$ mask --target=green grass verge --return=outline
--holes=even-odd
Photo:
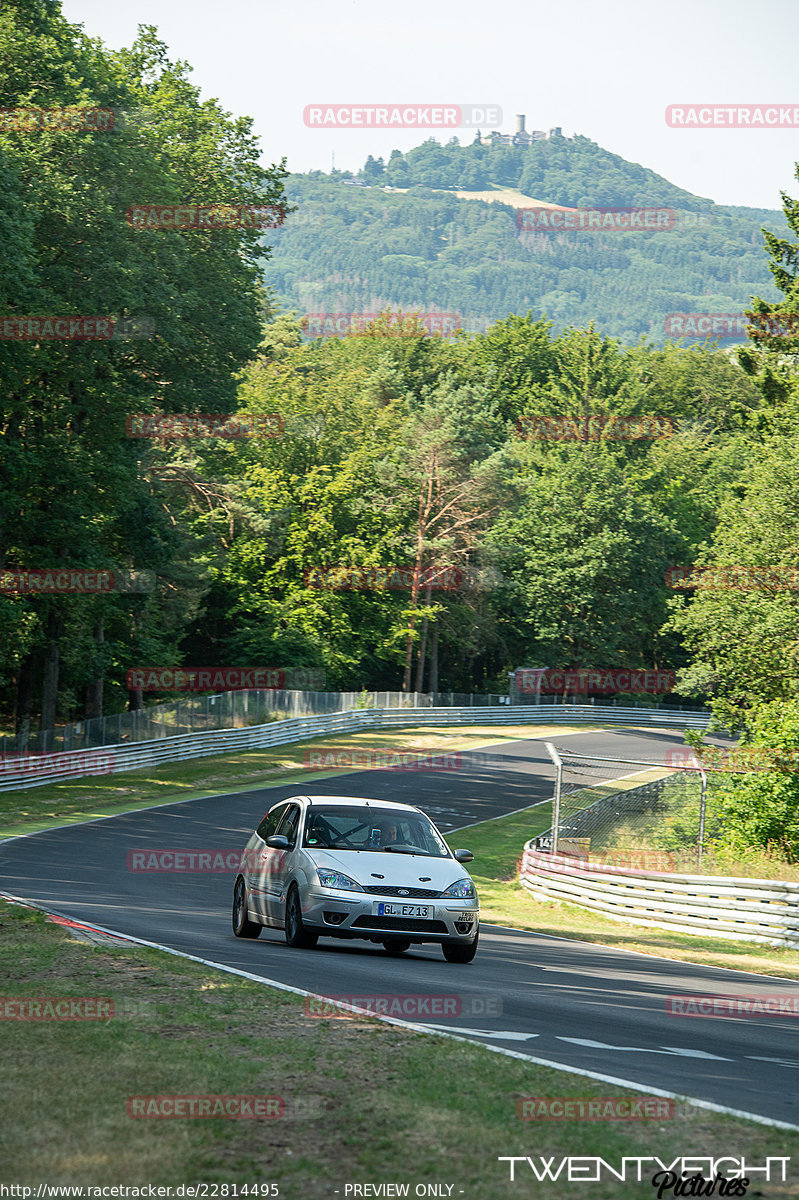
[[[484,1200],[531,1194],[531,1183],[511,1185],[501,1155],[597,1155],[615,1164],[625,1156],[742,1156],[761,1162],[766,1155],[799,1157],[799,1134],[773,1130],[677,1102],[673,1117],[631,1122],[583,1121],[521,1122],[516,1101],[527,1096],[589,1098],[636,1093],[491,1053],[483,1048],[364,1020],[320,1019],[305,1015],[301,998],[142,947],[97,947],[78,941],[39,914],[0,902],[0,969],[5,997],[109,996],[123,1014],[105,1022],[0,1021],[3,1079],[0,1091],[0,1183],[97,1186],[198,1183],[277,1184],[281,1200],[323,1200],[349,1184],[396,1182],[415,1184],[453,1184],[452,1195]],[[281,1095],[287,1115],[279,1120],[137,1119],[128,1116],[127,1101],[136,1095]],[[585,1200],[617,1200],[620,1183],[580,1184]],[[575,1185],[562,1181],[534,1189],[548,1200],[574,1200]],[[757,1184],[756,1195],[787,1198],[796,1195],[796,1184]],[[457,990],[458,973],[469,967],[452,967],[452,990]],[[381,990],[378,958],[374,962],[375,992]]]

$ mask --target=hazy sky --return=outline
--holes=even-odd
[[[513,130],[515,113],[526,113],[528,129],[561,126],[565,134],[582,133],[612,152],[649,167],[677,185],[722,204],[780,208],[780,189],[799,195],[794,166],[799,159],[799,129],[671,129],[664,115],[668,104],[781,104],[799,108],[799,3],[795,0],[673,0],[661,4],[630,0],[501,0],[487,5],[473,0],[438,5],[418,0],[303,0],[283,5],[267,0],[64,0],[64,14],[114,49],[132,43],[138,24],[155,24],[174,57],[189,60],[204,97],[216,97],[229,112],[253,116],[267,164],[286,156],[289,170],[330,169],[333,153],[337,169],[358,169],[369,153],[387,158],[393,148],[405,150],[430,135],[417,130],[319,130],[304,126],[303,109],[310,103],[493,104],[504,110],[503,130]],[[447,142],[453,132],[439,129],[431,135]],[[460,141],[472,141],[473,132],[461,131]]]

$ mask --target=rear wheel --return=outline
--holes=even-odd
[[[262,926],[250,921],[247,912],[247,904],[246,887],[243,879],[240,875],[236,881],[234,889],[233,911],[232,918],[234,935],[241,938],[258,938],[261,932]]]
[[[472,962],[476,954],[479,936],[479,931],[471,943],[442,943],[442,950],[445,958],[448,962],[465,964]]]
[[[411,944],[410,940],[396,939],[389,939],[383,942],[383,948],[390,956],[398,956],[406,951],[410,948]]]
[[[303,923],[301,906],[298,888],[292,884],[287,897],[284,927],[286,942],[294,948],[311,948],[315,946],[318,940],[318,934],[314,934],[307,931]]]

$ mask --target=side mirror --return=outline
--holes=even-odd
[[[458,849],[454,851],[454,858],[460,863],[466,863],[472,861],[474,858],[474,854],[467,849]]]
[[[282,835],[277,834],[268,836],[265,840],[266,845],[272,848],[280,850],[286,850],[290,849],[290,844],[287,838]]]

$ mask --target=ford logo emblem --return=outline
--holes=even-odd
[[[410,894],[409,893],[408,889],[398,889],[398,895],[406,896]]]

